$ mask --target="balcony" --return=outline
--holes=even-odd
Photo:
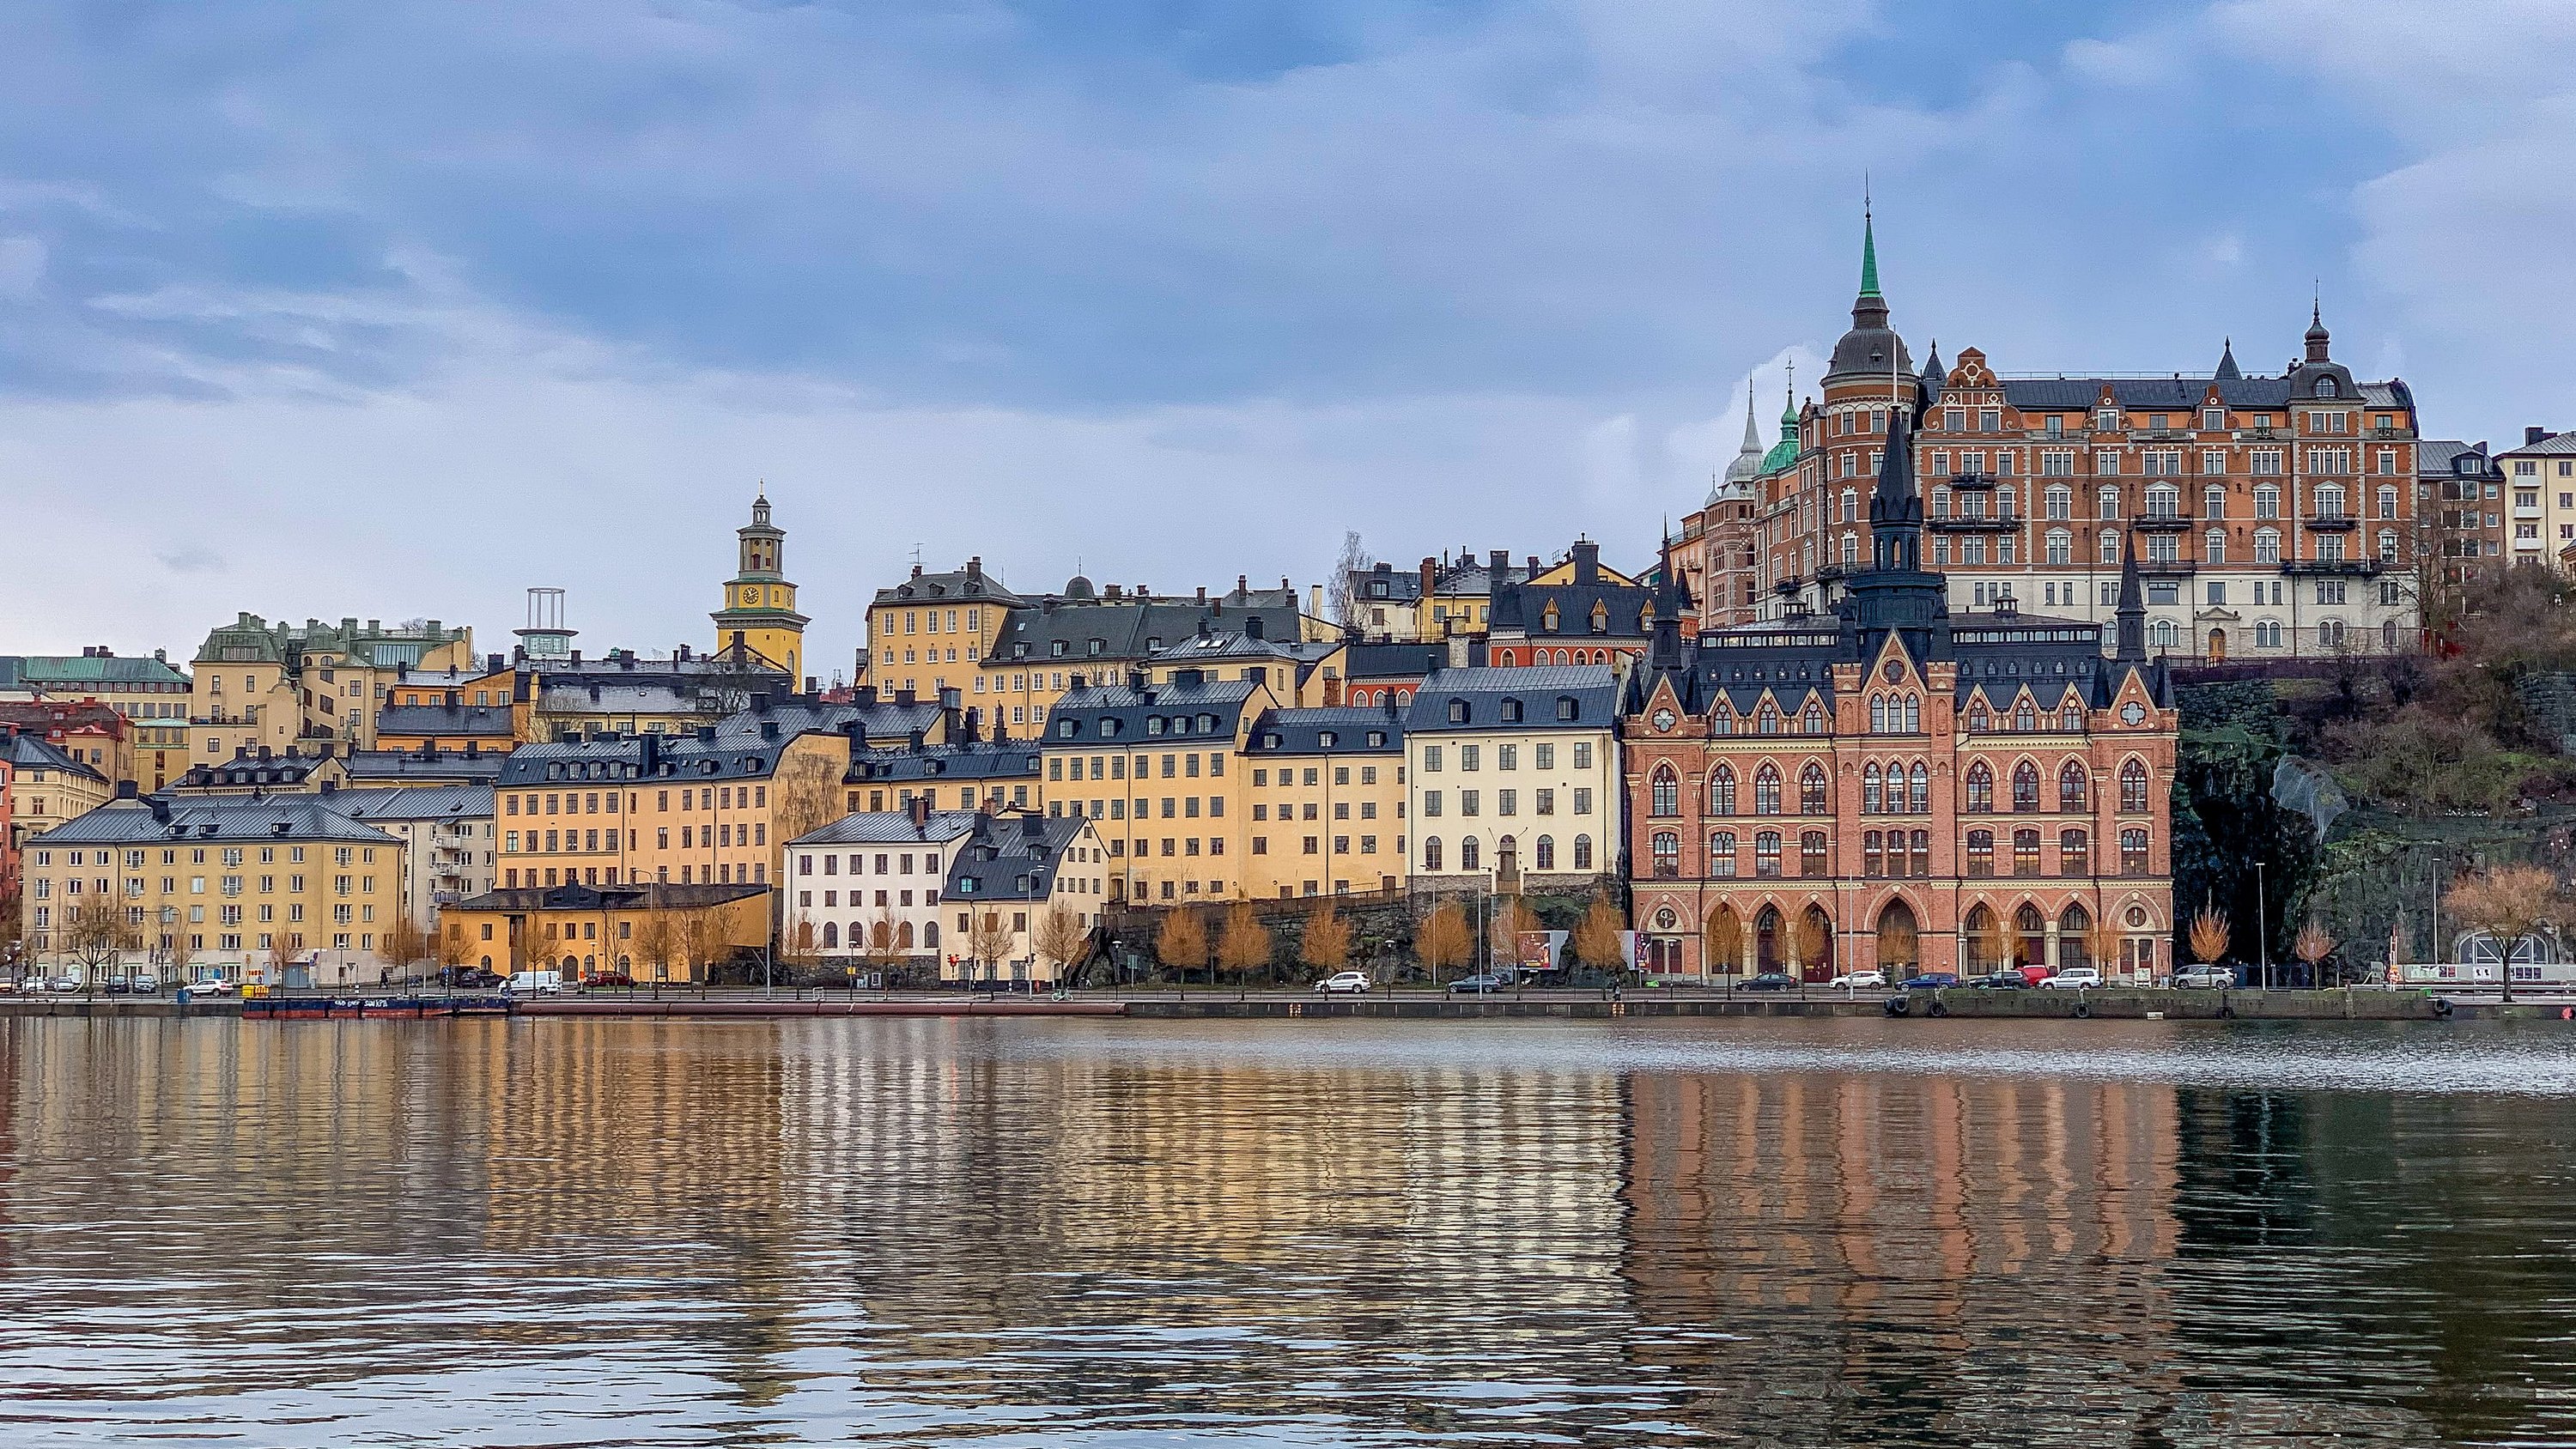
[[[2146,558],[2141,560],[2138,566],[2141,578],[2160,579],[2186,578],[2196,573],[2197,565],[2195,560],[2186,556],[2167,559]]]
[[[2387,565],[2376,559],[2325,560],[2288,561],[2279,565],[2281,572],[2289,576],[2347,577],[2363,578],[2374,577],[2385,570]]]
[[[2319,515],[2305,521],[2304,526],[2312,531],[2349,532],[2358,526],[2358,518],[2347,514]]]
[[[2000,533],[2020,530],[2027,520],[2022,514],[2007,514],[1998,516],[1970,515],[1949,515],[1928,520],[1927,527],[1935,533]]]
[[[1963,473],[1947,479],[1947,486],[1957,490],[1968,491],[1984,491],[1991,490],[1997,486],[1996,480],[1988,475],[1976,473]]]
[[[2133,529],[2146,532],[2187,532],[2195,526],[2196,518],[2188,513],[2171,513],[2151,513],[2134,517],[2129,521]]]
[[[1783,596],[1794,595],[1803,588],[1805,581],[1801,576],[1790,576],[1777,581],[1773,586],[1775,592]]]

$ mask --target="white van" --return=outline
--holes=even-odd
[[[560,970],[547,969],[543,970],[523,970],[510,975],[506,980],[506,990],[513,995],[558,994],[562,988],[562,976]]]

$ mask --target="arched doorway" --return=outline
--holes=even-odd
[[[1780,970],[1784,943],[1782,939],[1783,924],[1781,915],[1776,906],[1766,905],[1757,916],[1755,932],[1755,966],[1760,973],[1772,973]]]
[[[2072,903],[2062,913],[2059,923],[2058,957],[2060,970],[2083,967],[2100,968],[2104,963],[2095,961],[2092,941],[2093,921],[2087,909],[2080,903]]]
[[[1833,930],[1830,918],[1820,906],[1810,904],[1800,916],[1794,947],[1803,978],[1810,981],[1828,980],[1834,973],[1833,964],[1835,958]]]
[[[2046,919],[2033,904],[2026,902],[2015,913],[2014,967],[2047,967]]]
[[[1730,905],[1722,903],[1710,912],[1704,926],[1701,969],[1704,975],[1733,975],[1741,972],[1745,941],[1742,923]]]
[[[1920,966],[1920,941],[1918,920],[1908,904],[1902,898],[1890,900],[1879,916],[1875,929],[1876,964],[1891,982],[1915,975]]]
[[[1989,906],[1980,903],[1972,907],[1962,924],[1962,958],[1967,973],[1989,973],[1996,970],[2005,946],[1997,918]]]
[[[2224,629],[2212,627],[2208,632],[2208,644],[2207,653],[2210,660],[2214,662],[2224,661],[2227,657],[2227,637]]]

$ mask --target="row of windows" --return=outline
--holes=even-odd
[[[620,867],[551,867],[504,868],[503,888],[550,887],[562,884],[617,885],[621,883]],[[691,863],[678,866],[677,884],[743,884],[766,883],[766,865],[760,861],[740,866],[727,862],[701,867]],[[655,867],[654,883],[674,883],[672,866]],[[626,875],[626,883],[645,884],[640,868]]]
[[[1484,793],[1475,789],[1461,789],[1456,792],[1459,816],[1474,817],[1482,814]],[[1557,813],[1557,790],[1550,788],[1531,790],[1532,814],[1550,817]],[[1497,815],[1509,817],[1519,814],[1520,791],[1504,788],[1493,792]],[[1578,816],[1591,815],[1594,809],[1594,793],[1589,787],[1575,787],[1570,792],[1571,813]],[[1444,812],[1444,793],[1439,790],[1426,790],[1422,797],[1422,813],[1425,818],[1440,818]]]
[[[104,896],[113,893],[110,878],[100,877],[86,881],[80,877],[62,878],[63,896],[82,896],[85,886],[94,887],[93,894]],[[346,896],[356,891],[372,894],[376,888],[375,876],[353,877],[345,874],[332,877],[335,894]],[[229,897],[247,894],[249,876],[229,874],[217,878],[218,894]],[[53,895],[54,878],[39,876],[32,880],[31,893],[34,899],[45,900]],[[132,898],[147,894],[147,877],[131,876],[124,881],[124,894]],[[278,876],[265,874],[257,877],[256,894],[278,894]],[[307,888],[307,877],[301,873],[286,876],[288,894],[303,894]],[[208,894],[208,878],[200,875],[188,877],[188,895]],[[160,895],[179,895],[179,877],[165,875],[159,879]]]
[[[1161,778],[1201,778],[1203,760],[1207,777],[1225,778],[1227,755],[1221,751],[1164,753],[1159,758]],[[1088,755],[1088,780],[1122,780],[1129,777],[1128,757],[1123,755]],[[1080,781],[1086,778],[1086,756],[1049,755],[1047,762],[1047,779]],[[1145,779],[1153,776],[1155,760],[1152,756],[1136,757],[1133,768],[1134,778]]]
[[[66,864],[108,866],[113,863],[115,851],[105,848],[65,850]],[[334,846],[333,863],[340,866],[376,863],[375,847]],[[224,847],[219,850],[220,863],[227,867],[240,867],[250,858],[248,847]],[[144,867],[150,852],[142,849],[124,850],[124,865],[131,870]],[[256,849],[258,864],[276,863],[280,847],[264,846]],[[300,864],[306,861],[305,846],[285,846],[287,864]],[[49,848],[32,852],[34,866],[52,866],[55,852]],[[180,852],[177,848],[161,848],[159,864],[177,865]],[[208,848],[189,848],[190,864],[209,864]]]
[[[1359,801],[1357,819],[1374,820],[1379,818],[1379,804],[1373,800]],[[1338,820],[1354,819],[1351,801],[1335,801],[1332,806],[1331,818]],[[1276,819],[1286,821],[1298,818],[1298,806],[1282,802],[1276,808]],[[1265,803],[1255,803],[1252,808],[1252,819],[1257,822],[1271,820],[1273,807]],[[1319,819],[1319,804],[1309,801],[1302,804],[1302,818],[1310,821]],[[1403,802],[1395,802],[1395,817],[1402,818],[1404,809]]]
[[[1881,765],[1871,761],[1861,771],[1863,813],[1929,813],[1929,772],[1925,763]],[[1657,818],[1681,815],[1679,774],[1668,764],[1662,764],[1649,777],[1649,815]],[[1731,765],[1720,763],[1708,778],[1702,814],[1722,816],[1737,814],[1737,777]],[[1799,775],[1800,813],[1812,816],[1832,813],[1828,775],[1821,766],[1810,761]],[[2090,774],[2081,761],[2069,759],[2058,773],[2057,808],[2064,811],[2087,810]],[[1984,760],[1976,760],[1966,773],[1962,809],[1971,813],[1991,812],[1994,808],[1994,773]],[[1775,765],[1766,761],[1754,775],[1753,814],[1783,814],[1783,776]],[[2132,758],[2119,771],[2122,811],[2147,811],[2150,775],[2143,761]],[[2022,761],[2012,776],[2012,807],[2017,811],[2038,811],[2042,778],[2035,763]],[[1426,802],[1426,815],[1439,813]]]
[[[504,816],[620,813],[622,792],[611,790],[603,792],[504,793],[500,798]],[[766,785],[690,787],[678,790],[680,811],[750,808],[766,808]],[[667,814],[672,808],[672,790],[656,790],[655,811]]]
[[[1300,836],[1300,854],[1312,856],[1322,853],[1321,836]],[[1354,837],[1347,835],[1334,835],[1332,839],[1332,853],[1336,855],[1351,855]],[[1359,854],[1370,855],[1378,853],[1379,837],[1372,835],[1357,836]],[[1270,855],[1270,837],[1256,836],[1251,839],[1251,850],[1254,855]],[[1403,849],[1403,836],[1393,837],[1392,852],[1401,853]]]
[[[124,921],[130,926],[141,927],[150,922],[171,926],[181,920],[179,907],[163,906],[154,911],[138,904],[124,907]],[[337,924],[351,924],[361,919],[371,924],[375,919],[375,905],[334,904],[331,917]],[[31,908],[33,930],[49,929],[55,922],[55,906],[40,903]],[[217,924],[236,927],[245,923],[245,907],[238,905],[219,906]],[[60,907],[60,922],[66,927],[77,925],[83,918],[83,905],[66,903]],[[263,903],[254,907],[256,923],[273,923],[277,918],[275,905]],[[306,905],[300,902],[288,903],[285,919],[292,924],[306,921]],[[205,906],[188,906],[186,920],[197,925],[207,921]],[[113,914],[117,907],[106,905],[94,908]]]
[[[1278,787],[1287,788],[1298,784],[1299,769],[1282,766],[1276,772]],[[1375,786],[1379,780],[1379,767],[1372,765],[1358,766],[1358,783],[1364,786]],[[1352,785],[1353,768],[1349,766],[1334,766],[1331,771],[1333,785],[1339,787]],[[1255,788],[1265,788],[1271,784],[1272,771],[1267,768],[1255,768],[1252,783]],[[1302,783],[1310,788],[1320,783],[1319,767],[1309,766],[1302,769]],[[1395,783],[1401,785],[1404,779],[1401,766],[1395,768]],[[1541,747],[1551,751],[1550,761],[1539,768],[1552,768],[1552,747]]]
[[[1862,872],[1870,878],[1931,875],[1929,831],[1865,831],[1862,842]],[[2083,878],[2094,874],[2090,838],[2084,829],[2065,829],[2058,836],[2058,875]],[[1738,877],[1741,868],[1737,833],[1717,830],[1707,838],[1706,877],[1721,879]],[[2043,832],[2024,828],[2011,833],[2011,874],[2034,877],[2043,874]],[[1996,832],[1973,829],[1965,834],[1965,876],[1990,878],[1996,874]],[[1800,876],[1821,877],[1832,875],[1828,833],[1808,830],[1798,837]],[[1657,831],[1650,838],[1651,873],[1657,878],[1678,878],[1681,873],[1681,841],[1678,832]],[[1754,835],[1752,873],[1756,878],[1782,876],[1784,834],[1765,830]],[[2133,827],[2120,832],[2122,874],[2145,874],[2149,868],[2149,831]]]
[[[1474,772],[1484,768],[1484,746],[1468,743],[1456,746],[1456,764],[1459,772]],[[1501,742],[1493,747],[1493,766],[1500,771],[1513,771],[1520,767],[1520,745]],[[1556,745],[1550,741],[1531,744],[1531,768],[1546,771],[1556,769]],[[1445,768],[1446,754],[1444,745],[1423,745],[1422,770],[1426,773],[1442,772]],[[1571,748],[1572,769],[1585,770],[1593,767],[1594,748],[1591,742],[1575,742]]]
[[[1552,836],[1540,835],[1534,839],[1530,868],[1542,872],[1559,870],[1557,844]],[[1457,868],[1462,871],[1476,871],[1484,868],[1482,846],[1475,837],[1465,837],[1458,842]],[[1593,843],[1589,834],[1579,834],[1571,841],[1571,870],[1588,871],[1595,869]],[[1422,868],[1427,874],[1445,871],[1443,841],[1438,837],[1425,837],[1421,843]],[[1503,836],[1496,844],[1496,857],[1516,854],[1516,842],[1513,836]]]

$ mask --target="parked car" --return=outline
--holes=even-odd
[[[1871,967],[1845,973],[1832,979],[1829,985],[1834,988],[1849,990],[1884,988],[1888,983],[1883,971]]]
[[[227,996],[235,994],[237,989],[235,983],[221,978],[212,978],[186,984],[186,989],[194,996]]]
[[[156,994],[164,989],[164,985],[157,976],[146,974],[137,974],[131,978],[131,989],[137,994]]]
[[[1372,980],[1366,971],[1349,970],[1337,973],[1315,983],[1315,991],[1321,994],[1363,994],[1372,989]]]
[[[2169,985],[2176,989],[2230,989],[2236,986],[2236,975],[2232,968],[2200,964],[2178,968],[2170,979]]]
[[[1495,973],[1478,973],[1452,982],[1448,990],[1454,994],[1485,994],[1508,989],[1509,983],[1503,976]]]
[[[1935,989],[1961,986],[1961,978],[1954,973],[1946,972],[1926,972],[1906,979],[1899,984],[1906,989]]]
[[[130,978],[123,976],[108,976],[102,983],[102,990],[108,994],[127,994],[132,990]]]
[[[476,968],[456,967],[442,969],[440,976],[443,983],[452,989],[487,989],[501,986],[503,978],[496,973]]]
[[[2088,966],[2067,968],[2041,982],[2042,987],[2057,989],[2080,989],[2099,988],[2102,984],[2098,969]]]
[[[1744,991],[1786,991],[1796,989],[1801,985],[1797,978],[1782,972],[1767,972],[1750,977],[1742,983],[1738,989]]]
[[[2016,970],[2005,970],[1968,978],[1964,984],[1973,989],[2025,989],[2031,984],[2022,971]]]
[[[635,984],[629,973],[610,971],[585,976],[580,983],[583,989],[604,988],[630,988]]]
[[[54,978],[48,983],[48,990],[60,993],[80,992],[83,988],[82,981],[77,977],[69,975],[62,975]]]
[[[558,994],[562,988],[562,973],[558,970],[527,970],[514,973],[506,979],[506,988],[513,996]]]

